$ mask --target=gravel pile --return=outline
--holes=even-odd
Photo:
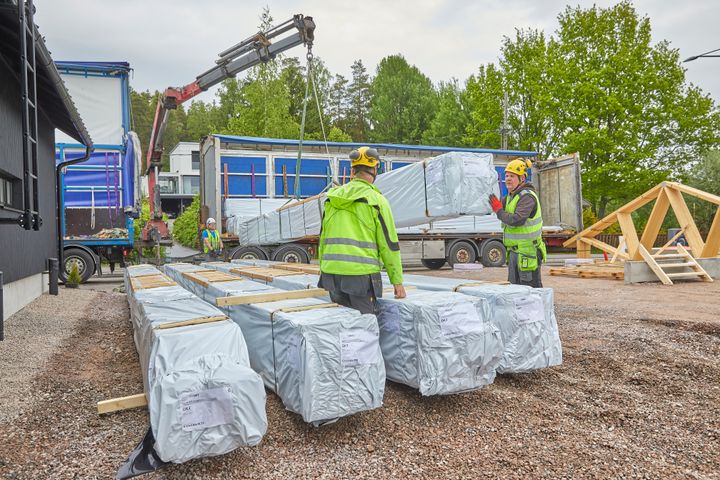
[[[498,376],[496,383],[477,392],[443,397],[423,398],[412,389],[389,382],[383,408],[358,414],[318,429],[306,425],[300,417],[285,410],[276,395],[268,394],[268,433],[260,447],[240,449],[228,455],[169,467],[144,478],[157,479],[298,478],[587,478],[592,477],[719,478],[720,466],[720,319],[720,282],[705,284],[623,286],[621,282],[548,277],[545,285],[556,287],[557,314],[566,358],[563,366],[527,374]],[[7,342],[0,344],[3,376],[10,370],[10,384],[21,401],[3,409],[18,413],[0,420],[0,478],[110,478],[147,429],[147,413],[140,409],[99,417],[95,412],[96,401],[141,392],[142,384],[124,294],[64,291],[59,298],[43,297],[12,320]],[[13,347],[19,324],[37,335],[38,350],[53,353],[45,363],[20,353],[36,343]],[[24,391],[16,391],[19,375],[30,366],[36,368]],[[485,269],[477,278],[502,277],[502,269]],[[49,329],[62,316],[65,328]],[[2,352],[15,347],[14,357]]]

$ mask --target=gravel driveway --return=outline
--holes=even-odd
[[[529,374],[499,376],[496,383],[480,391],[445,397],[422,398],[410,388],[388,382],[383,408],[346,418],[316,430],[285,409],[275,394],[268,394],[268,433],[259,447],[240,449],[228,455],[170,467],[145,477],[151,479],[316,478],[623,478],[720,478],[720,282],[709,284],[648,285],[626,286],[619,281],[545,277],[545,284],[556,288],[556,308],[565,355],[563,366]],[[0,387],[0,478],[110,478],[147,429],[147,411],[132,410],[99,417],[95,412],[96,401],[142,392],[142,382],[124,295],[108,292],[62,290],[59,297],[44,296],[11,318],[6,327],[6,341],[0,344],[0,366],[4,375]],[[504,269],[486,269],[474,278],[500,279]],[[446,270],[432,274],[457,276]]]

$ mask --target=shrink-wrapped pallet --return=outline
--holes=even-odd
[[[170,281],[152,266],[140,266],[127,268],[128,296],[136,346],[139,354],[149,413],[151,429],[155,440],[154,449],[162,461],[180,463],[197,458],[219,455],[230,452],[238,447],[258,444],[266,432],[265,393],[261,378],[250,368],[246,345],[240,329],[221,312]],[[166,283],[171,285],[155,287],[157,283]]]
[[[206,299],[217,304],[241,329],[247,341],[251,366],[263,379],[266,386],[276,392],[288,409],[301,415],[305,421],[317,425],[334,421],[342,417],[381,406],[384,392],[385,370],[379,345],[377,320],[374,315],[363,315],[355,310],[330,304],[327,298],[306,298],[269,301],[267,294],[281,298],[290,292],[250,280],[240,280],[211,282],[204,288]],[[254,303],[232,304],[233,300],[243,302],[243,296]],[[169,273],[177,266],[166,266]],[[185,282],[192,277],[185,275]]]

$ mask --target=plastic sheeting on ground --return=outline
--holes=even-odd
[[[352,309],[327,305],[328,299],[305,298],[299,299],[226,306],[220,308],[240,326],[247,341],[251,367],[260,374],[267,386],[279,395],[287,409],[301,415],[305,421],[317,425],[334,421],[341,417],[382,406],[385,382],[385,368],[379,344],[379,329],[374,315],[364,315]],[[280,289],[238,277],[237,281],[213,282],[204,287],[206,298],[216,302],[217,298],[286,292]],[[182,275],[177,265],[166,265],[166,272],[182,284],[193,281]]]
[[[497,173],[494,168],[492,154],[483,154],[464,152],[450,152],[445,154],[400,168],[378,176],[374,183],[389,201],[397,227],[408,227],[427,223],[431,221],[452,218],[461,215],[485,215],[492,212],[487,197],[491,194],[500,195]],[[322,194],[296,203],[276,211],[265,213],[235,226],[241,246],[275,244],[294,241],[307,236],[319,235],[323,208],[326,195]]]
[[[206,323],[165,328],[166,324],[211,317],[227,317],[220,311],[178,286],[171,286],[133,290],[129,278],[162,273],[148,264],[127,268],[125,278],[136,347],[139,354],[150,418],[150,424],[155,441],[154,449],[164,462],[181,463],[192,459],[228,453],[238,447],[258,444],[266,432],[265,393],[261,378],[250,368],[246,344],[239,328],[228,319]]]
[[[427,290],[442,291],[455,291],[468,295],[487,299],[490,306],[490,319],[499,328],[503,338],[504,349],[503,358],[498,367],[498,373],[517,373],[560,365],[562,361],[562,347],[554,309],[553,291],[549,288],[537,289],[520,285],[507,285],[483,284],[477,280],[449,278],[409,274],[404,276],[404,284]],[[387,276],[383,274],[384,281],[387,282]]]

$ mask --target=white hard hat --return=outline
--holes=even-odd
[[[211,217],[207,219],[206,224],[208,225],[212,224],[216,224],[216,220],[213,218]]]

